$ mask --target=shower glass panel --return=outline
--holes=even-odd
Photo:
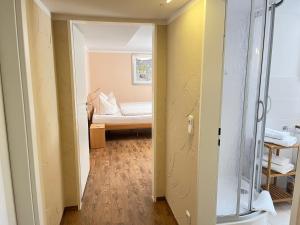
[[[251,209],[251,205],[252,201],[260,190],[260,188],[257,184],[258,177],[260,177],[261,154],[262,143],[261,139],[263,135],[265,102],[260,99],[260,94],[264,92],[264,86],[260,85],[264,82],[265,77],[262,72],[262,66],[264,45],[266,17],[266,0],[256,0],[252,2],[251,25],[249,40],[248,59],[244,101],[244,103],[243,123],[242,140],[241,147],[240,186],[239,190],[240,192],[239,215],[247,214]]]
[[[223,94],[222,101],[221,124],[222,133],[221,138],[221,143],[219,155],[219,170],[218,183],[217,212],[218,220],[245,215],[251,212],[251,204],[255,194],[259,192],[259,186],[257,182],[260,171],[259,170],[260,160],[261,140],[264,123],[263,111],[265,102],[260,100],[260,96],[262,91],[261,84],[263,82],[262,63],[263,59],[267,4],[267,0],[248,0],[244,1],[236,0],[228,0],[226,12],[224,64]]]
[[[222,216],[235,215],[237,211],[239,179],[239,170],[241,151],[240,152],[242,129],[245,83],[247,71],[247,58],[249,38],[249,33],[251,17],[251,0],[244,1],[236,0],[227,0],[226,19],[225,45],[224,60],[223,97],[222,103],[221,124],[222,131],[219,158],[217,209],[217,215]]]

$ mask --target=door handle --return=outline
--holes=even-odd
[[[261,104],[262,108],[262,114],[260,117],[259,116],[257,120],[259,121],[257,122],[261,122],[264,118],[265,112],[265,106],[263,101],[261,100],[259,100],[259,107]],[[258,111],[259,113],[259,110]]]
[[[268,96],[268,100],[267,111],[267,115],[271,110],[272,104],[272,100],[270,96]]]

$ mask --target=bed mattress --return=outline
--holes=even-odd
[[[119,114],[111,115],[104,115],[94,114],[92,122],[97,124],[101,123],[110,124],[135,124],[148,123],[152,123],[152,115],[141,115],[129,116],[125,116],[120,113]]]

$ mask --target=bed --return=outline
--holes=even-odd
[[[95,124],[105,124],[105,129],[108,130],[112,130],[135,129],[142,129],[151,128],[152,126],[152,113],[149,113],[149,106],[150,102],[138,102],[134,103],[121,103],[120,106],[120,112],[117,113],[113,115],[103,115],[95,113],[94,114],[92,119],[92,123]],[[147,112],[142,108],[146,106]]]
[[[132,102],[118,103],[118,108],[119,108],[118,112],[111,115],[104,115],[100,113],[97,107],[99,107],[97,99],[98,99],[99,91],[97,90],[94,94],[94,96],[89,96],[88,104],[89,118],[90,124],[105,124],[105,130],[119,130],[142,129],[147,129],[152,128],[152,102]]]

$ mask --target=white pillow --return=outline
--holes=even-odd
[[[108,101],[112,103],[113,104],[117,105],[117,102],[115,97],[112,91],[110,94],[106,96]]]
[[[115,114],[119,112],[119,108],[116,102],[116,100],[112,93],[108,96],[104,96],[100,94],[99,97],[100,108],[99,113],[102,115],[111,115]]]
[[[106,95],[102,92],[101,91],[100,96],[101,96],[105,98],[106,99],[108,99],[108,96]]]

